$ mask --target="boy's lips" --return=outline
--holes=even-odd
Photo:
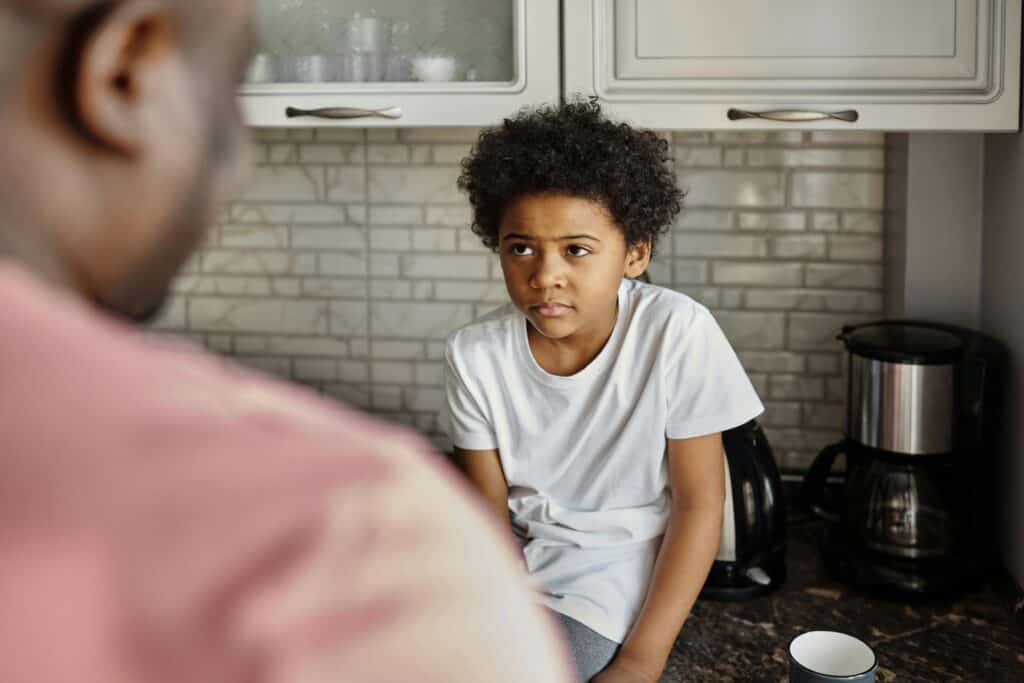
[[[573,307],[557,302],[544,302],[546,303],[537,304],[529,307],[543,317],[560,317],[572,311]]]

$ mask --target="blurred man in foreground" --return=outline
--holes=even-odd
[[[511,548],[437,458],[416,437],[167,342],[153,341],[126,323],[157,312],[174,274],[195,246],[232,184],[245,149],[233,93],[249,54],[249,6],[241,0],[176,1],[0,0],[0,449],[0,680],[10,683],[425,681],[564,681],[569,669],[553,630],[527,598]]]

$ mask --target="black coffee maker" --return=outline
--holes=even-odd
[[[945,594],[963,587],[987,573],[997,563],[997,463],[993,423],[1001,391],[996,382],[1005,359],[1000,345],[984,335],[958,327],[917,321],[883,321],[845,328],[840,336],[850,356],[846,439],[821,451],[804,479],[800,499],[827,523],[820,543],[827,570],[839,579],[856,586],[903,597]],[[825,481],[839,454],[846,457],[845,482],[838,496],[828,497]]]

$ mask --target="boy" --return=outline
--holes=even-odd
[[[447,341],[447,425],[459,465],[503,521],[509,519],[523,547],[525,565],[546,604],[565,627],[583,681],[657,681],[680,629],[707,576],[720,540],[724,495],[724,457],[720,433],[761,414],[763,407],[729,344],[707,309],[682,294],[636,281],[645,272],[659,234],[669,229],[683,198],[668,162],[667,143],[654,134],[607,121],[593,101],[523,112],[482,135],[458,180],[474,208],[474,230],[487,246],[498,251],[511,304],[453,333]]]

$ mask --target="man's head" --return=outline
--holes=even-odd
[[[0,0],[0,254],[13,258],[74,289],[106,309],[140,320],[159,308],[172,277],[199,242],[219,203],[234,184],[244,147],[234,91],[250,54],[250,18],[247,0],[114,0]]]

